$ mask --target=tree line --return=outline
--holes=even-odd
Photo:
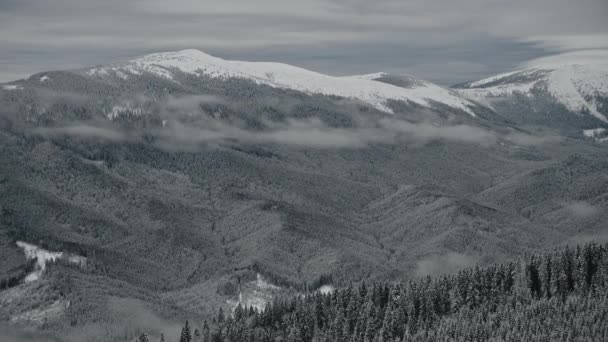
[[[189,322],[185,324],[178,339],[181,342],[249,342],[257,341],[320,342],[390,342],[507,341],[608,341],[608,245],[588,244],[574,248],[567,247],[550,253],[529,255],[518,260],[489,266],[468,268],[455,274],[395,283],[382,282],[351,284],[328,294],[315,293],[291,298],[277,299],[260,312],[252,308],[237,307],[229,316],[220,310],[212,320],[193,330]],[[149,341],[148,336],[142,335],[140,341]]]

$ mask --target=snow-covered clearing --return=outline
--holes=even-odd
[[[28,283],[40,279],[44,271],[45,271],[47,262],[52,262],[58,259],[64,258],[71,263],[78,265],[82,267],[86,264],[86,258],[81,256],[66,254],[62,252],[52,252],[44,249],[32,244],[20,241],[17,241],[17,246],[23,249],[27,260],[36,259],[36,264],[34,270],[25,277],[25,282]]]

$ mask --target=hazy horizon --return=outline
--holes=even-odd
[[[104,2],[65,0],[43,3],[33,0],[8,0],[0,3],[0,66],[0,82],[9,82],[38,72],[104,64],[148,53],[194,48],[225,59],[282,62],[333,75],[361,74],[381,71],[406,73],[444,85],[449,85],[475,79],[510,70],[535,59],[557,54],[608,48],[608,26],[605,22],[608,12],[608,4],[600,0],[588,0],[577,2],[541,0],[508,2],[469,0],[455,4],[438,1],[416,1],[405,4],[399,1],[385,0],[371,4],[359,1],[318,0],[304,3],[269,0],[253,3],[242,1],[220,4],[209,1],[178,0],[168,9],[161,1],[108,1]]]

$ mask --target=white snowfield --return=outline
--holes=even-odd
[[[606,132],[606,129],[604,128],[597,128],[593,129],[583,130],[583,132],[584,136],[589,137],[591,138],[596,137]]]
[[[541,65],[527,69],[498,75],[468,84],[467,89],[458,89],[457,91],[464,96],[474,100],[489,99],[508,96],[518,92],[529,95],[531,90],[536,87],[544,88],[558,101],[571,111],[576,112],[587,111],[600,120],[608,123],[606,116],[599,112],[595,100],[596,96],[608,97],[608,69],[600,65],[588,64],[575,64],[547,65]]]
[[[333,285],[323,285],[317,290],[322,294],[331,294],[334,292],[335,288]]]
[[[25,282],[29,282],[37,280],[40,278],[46,267],[46,263],[49,261],[54,261],[59,258],[63,257],[63,253],[59,252],[51,252],[38,247],[32,244],[27,243],[20,241],[16,243],[18,247],[23,248],[27,260],[37,258],[36,265],[34,271],[26,276]]]
[[[593,129],[583,130],[583,135],[588,138],[591,138],[599,142],[608,142],[608,130],[604,128],[597,128]]]
[[[111,111],[107,112],[106,116],[109,120],[113,120],[127,113],[129,113],[135,116],[139,116],[143,115],[144,111],[143,108],[134,106],[128,103],[127,104],[123,106],[119,105],[113,106]]]
[[[129,75],[139,75],[148,72],[170,80],[174,80],[173,71],[178,70],[185,73],[201,76],[205,75],[214,78],[241,78],[251,80],[257,83],[277,88],[290,89],[310,94],[318,94],[331,95],[360,100],[369,104],[382,111],[393,113],[387,104],[387,100],[397,100],[409,102],[428,107],[432,106],[432,102],[437,102],[466,112],[474,116],[473,103],[454,92],[429,82],[421,82],[420,86],[407,89],[371,80],[372,75],[353,77],[336,77],[327,75],[282,63],[264,62],[229,61],[206,54],[198,50],[190,49],[175,52],[155,53],[131,60],[127,62],[110,66],[93,68],[86,71],[90,76],[97,75],[101,77],[113,75],[124,79]]]
[[[20,90],[24,88],[18,85],[2,85],[2,89],[7,90]]]
[[[33,272],[27,275],[24,280],[26,283],[39,280],[46,268],[47,262],[66,257],[69,262],[80,266],[84,266],[86,262],[86,258],[75,255],[66,255],[62,252],[52,252],[41,248],[35,245],[20,241],[16,241],[17,246],[23,249],[26,259],[30,260],[36,258],[36,264]]]

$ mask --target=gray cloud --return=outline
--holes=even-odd
[[[546,66],[556,65],[575,62],[580,63],[592,63],[590,64],[601,66],[608,69],[608,35],[606,35],[604,44],[607,49],[599,49],[587,50],[573,51],[550,56],[535,59],[525,62],[521,67],[525,68],[539,65]]]
[[[386,130],[398,133],[404,134],[406,138],[425,143],[434,140],[441,140],[466,143],[476,143],[486,145],[496,142],[497,134],[479,127],[464,125],[442,126],[435,125],[428,123],[421,123],[413,124],[405,121],[387,120],[382,120],[381,122]]]
[[[45,137],[50,138],[64,136],[76,137],[86,139],[91,139],[107,141],[118,142],[133,140],[133,136],[114,128],[108,128],[100,127],[88,124],[78,124],[80,125],[75,125],[60,127],[43,127],[34,129],[32,133]]]
[[[4,324],[0,324],[0,341],[7,342],[61,342],[62,340],[54,336],[39,331],[33,328],[27,328],[11,326],[3,323]]]
[[[448,274],[456,272],[459,270],[475,265],[479,260],[479,258],[473,256],[457,253],[449,253],[442,255],[434,255],[418,261],[416,270],[415,271],[417,276]]]
[[[204,128],[187,126],[175,121],[169,122],[165,128],[156,133],[161,138],[160,147],[170,150],[194,150],[205,144],[228,143],[232,142],[250,144],[280,144],[311,147],[316,148],[359,148],[376,143],[385,143],[408,142],[416,144],[425,144],[432,141],[439,140],[463,143],[473,143],[487,145],[496,141],[497,137],[495,133],[477,127],[464,125],[448,126],[437,126],[430,123],[410,123],[403,121],[388,119],[380,120],[377,125],[358,128],[335,128],[327,126],[317,119],[308,120],[289,120],[283,124],[273,124],[271,128],[265,131],[251,131],[214,121],[206,121]]]
[[[560,142],[564,138],[556,134],[550,133],[540,133],[530,134],[519,132],[510,132],[504,135],[504,139],[505,139],[517,145],[526,146],[538,146],[546,144],[554,144]]]
[[[174,111],[189,111],[200,110],[200,104],[224,104],[226,101],[217,96],[211,95],[190,95],[192,96],[171,97],[166,101],[165,106],[167,110]]]
[[[222,101],[214,97],[197,97],[174,98],[167,101],[179,113],[185,108],[193,108],[192,115],[188,116],[187,123],[183,122],[179,114],[167,112],[162,128],[126,131],[116,126],[91,122],[87,122],[59,127],[43,127],[34,129],[33,133],[47,138],[66,137],[113,142],[140,141],[143,134],[155,136],[159,147],[171,151],[195,151],[209,145],[228,144],[275,144],[325,149],[334,148],[360,148],[379,143],[385,144],[404,143],[415,145],[422,145],[435,141],[443,141],[453,143],[477,144],[488,147],[501,139],[511,140],[520,145],[537,145],[554,142],[553,138],[528,135],[521,133],[501,133],[475,126],[461,124],[453,125],[439,125],[429,122],[414,123],[391,118],[383,118],[376,121],[368,119],[359,118],[354,114],[355,119],[359,121],[359,128],[342,128],[330,127],[318,119],[290,119],[282,123],[266,122],[264,130],[251,130],[215,119],[197,110],[200,101]]]
[[[571,215],[582,218],[586,218],[594,216],[600,213],[601,209],[587,202],[583,201],[575,201],[568,203],[564,203],[563,208],[567,210]]]
[[[465,1],[419,0],[409,1],[383,0],[372,2],[357,0],[317,0],[301,2],[271,0],[247,1],[176,0],[169,6],[158,0],[95,1],[89,0],[59,0],[51,2],[32,0],[5,0],[0,3],[0,79],[7,80],[41,70],[89,65],[154,51],[188,48],[198,48],[223,57],[244,59],[259,58],[290,63],[335,74],[356,73],[384,70],[409,72],[422,77],[452,83],[507,69],[526,60],[557,51],[582,48],[597,48],[602,36],[608,34],[605,22],[608,6],[604,0],[583,0],[575,2],[564,0]]]

